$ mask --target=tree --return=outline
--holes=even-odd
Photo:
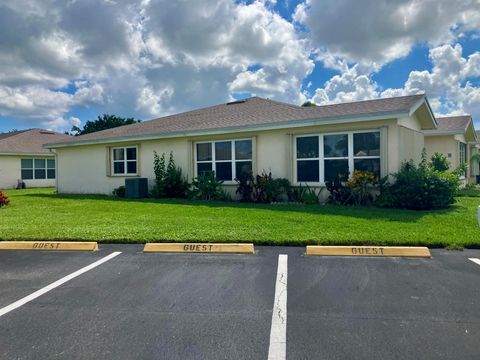
[[[75,133],[75,136],[82,135],[99,131],[103,130],[117,127],[141,122],[141,120],[136,120],[133,118],[124,118],[113,115],[104,114],[102,117],[98,116],[97,120],[87,121],[82,129],[76,126],[72,127],[71,131]]]
[[[317,106],[314,102],[308,101],[307,101],[301,105],[303,106],[301,107],[310,107]]]

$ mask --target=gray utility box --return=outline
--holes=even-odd
[[[125,179],[125,197],[128,198],[143,198],[148,197],[148,179],[146,178],[129,178]]]

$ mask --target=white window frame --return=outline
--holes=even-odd
[[[20,168],[21,172],[24,170],[32,170],[32,179],[23,179],[23,176],[21,176],[22,180],[28,181],[37,180],[55,180],[56,178],[56,162],[54,158],[21,158],[20,163]],[[21,162],[22,164],[22,160],[31,160],[32,162],[32,167],[30,168],[23,168]],[[36,168],[35,164],[35,160],[44,160],[45,162],[45,168]],[[44,170],[45,172],[45,177],[36,177],[36,170]],[[48,178],[48,170],[54,170],[55,172],[55,177],[53,178]],[[48,160],[53,160],[55,164],[54,168],[53,169],[48,167]]]
[[[238,139],[230,139],[220,140],[202,141],[194,142],[194,173],[195,177],[198,177],[198,168],[197,164],[206,163],[212,163],[212,171],[216,172],[216,163],[222,163],[231,162],[232,170],[232,180],[227,180],[223,181],[223,184],[228,185],[236,185],[235,178],[236,180],[236,162],[246,162],[250,161],[252,164],[252,170],[253,172],[254,164],[253,160],[254,156],[254,143],[253,138],[240,138]],[[250,159],[236,159],[235,142],[240,141],[245,141],[247,140],[251,141],[252,149],[252,155]],[[226,142],[231,142],[231,153],[232,157],[231,160],[216,160],[215,147],[215,143],[223,143]],[[211,160],[207,160],[197,161],[197,144],[207,144],[205,143],[211,144],[212,158]]]
[[[325,186],[325,168],[324,160],[348,160],[349,178],[352,176],[354,169],[354,160],[361,159],[379,159],[382,164],[381,150],[382,144],[382,134],[380,129],[369,129],[367,130],[358,130],[348,131],[328,132],[307,134],[295,135],[295,139],[293,148],[294,154],[293,156],[294,160],[294,184],[297,186],[301,185],[316,186]],[[372,132],[378,132],[380,135],[380,155],[376,156],[354,156],[354,150],[353,135],[360,133],[370,133]],[[348,156],[344,157],[324,157],[324,136],[328,136],[330,135],[347,135],[348,139]],[[319,182],[298,182],[297,165],[297,161],[303,161],[306,160],[315,160],[319,162]],[[318,145],[319,147],[318,151],[319,157],[315,158],[297,158],[297,139],[306,137],[319,137]],[[380,171],[382,168],[381,163],[380,165]],[[382,176],[381,172],[380,176]]]
[[[111,165],[111,176],[118,177],[138,176],[138,171],[139,167],[138,160],[139,156],[138,151],[138,146],[129,146],[113,147],[110,149]],[[135,160],[127,160],[127,149],[136,149],[136,156]],[[124,153],[124,160],[115,160],[114,154],[115,150],[120,150],[118,149],[122,149]],[[115,163],[124,163],[124,173],[115,173],[115,166],[114,168]],[[127,173],[128,167],[128,162],[136,162],[136,173]]]

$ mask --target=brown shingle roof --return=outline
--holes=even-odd
[[[408,96],[370,100],[365,101],[310,107],[303,107],[256,97],[249,98],[244,101],[239,101],[227,104],[223,104],[163,117],[149,121],[113,128],[68,139],[64,144],[71,142],[79,143],[119,138],[153,135],[161,135],[178,133],[246,127],[261,125],[274,125],[304,120],[339,118],[353,116],[386,115],[409,111],[413,106],[426,95],[421,94]]]
[[[43,148],[43,144],[50,142],[58,142],[68,140],[71,136],[41,129],[31,129],[2,134],[0,136],[0,153],[17,154],[48,154],[51,152],[47,149]]]
[[[471,115],[463,115],[461,116],[438,117],[437,116],[438,131],[454,131],[465,132],[468,125],[471,120]]]

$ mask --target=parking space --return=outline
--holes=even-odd
[[[276,258],[260,250],[256,255],[142,254],[141,248],[129,249],[123,248],[120,256],[0,318],[0,358],[98,358],[131,359],[135,358],[184,359],[198,358],[211,359],[255,359],[267,357],[270,326],[275,284]],[[108,252],[117,251],[119,247],[103,246]]]
[[[104,245],[94,253],[23,252],[0,252],[0,309],[50,284],[115,252],[123,252],[16,309],[0,317],[0,358],[11,359],[134,359],[267,359],[272,345],[271,332],[277,331],[274,340],[281,344],[283,320],[286,320],[286,359],[421,359],[478,358],[478,340],[480,336],[480,266],[468,258],[480,258],[480,250],[467,250],[460,252],[432,250],[432,259],[309,257],[304,255],[304,248],[257,247],[255,255],[197,254],[143,254],[141,245]],[[285,254],[283,265],[279,266],[280,254]],[[286,274],[287,284],[277,272]],[[281,347],[272,354],[282,356]],[[282,300],[287,307],[282,311]]]
[[[25,251],[0,251],[0,309],[15,301],[26,296],[43,287],[109,254],[108,250],[102,249],[98,252],[61,252]]]
[[[480,269],[468,261],[469,255],[478,255],[479,251],[454,252],[443,250],[432,250],[432,259],[309,257],[300,262],[291,262],[289,272],[289,302],[288,307],[287,358],[296,359],[443,359],[478,359],[479,353],[478,340],[480,336]]]

